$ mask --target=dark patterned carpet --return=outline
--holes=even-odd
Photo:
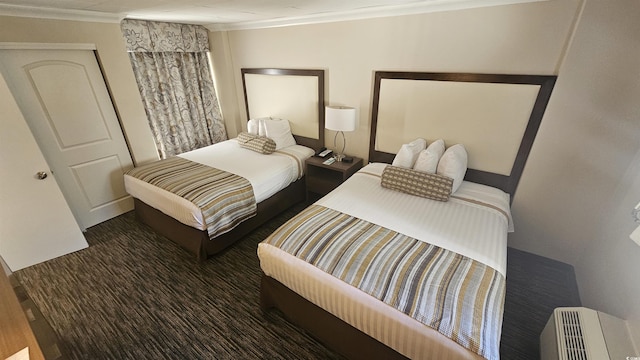
[[[283,319],[277,311],[263,313],[259,307],[260,270],[256,252],[257,244],[302,207],[298,205],[265,225],[223,253],[200,264],[188,253],[136,221],[131,212],[89,229],[86,235],[90,248],[18,271],[15,275],[57,334],[65,359],[331,359],[340,357],[295,326]],[[571,266],[510,249],[502,345],[502,359],[538,359],[538,335],[554,307],[579,305]]]

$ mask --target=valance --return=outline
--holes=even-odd
[[[208,30],[202,26],[196,25],[138,20],[125,19],[121,23],[121,29],[125,39],[128,52],[205,52],[209,51]]]

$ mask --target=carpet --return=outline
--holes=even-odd
[[[280,215],[225,251],[199,264],[190,254],[136,221],[133,213],[128,213],[91,228],[86,233],[89,248],[18,271],[15,275],[56,333],[68,359],[337,359],[341,357],[283,318],[278,311],[262,312],[259,306],[260,269],[256,252],[257,244],[284,222],[300,210],[302,205],[298,205]],[[573,271],[571,267],[510,249],[501,354],[503,359],[538,359],[538,336],[553,308],[560,305],[570,306],[578,299],[576,294],[570,293]]]
[[[87,249],[48,261],[20,271],[15,274],[57,334],[70,359],[330,359],[339,357],[274,312],[263,313],[259,307],[259,290],[260,270],[255,250],[259,242],[289,217],[285,214],[256,231],[227,251],[203,263],[197,263],[193,257],[166,239],[155,234],[147,227],[135,221],[133,213],[129,213],[87,230],[86,237],[91,246]]]

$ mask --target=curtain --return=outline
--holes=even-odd
[[[122,20],[121,29],[126,41],[127,49],[144,106],[160,157],[165,158],[225,140],[227,137],[212,77],[209,58],[208,32],[203,26],[171,23],[152,22],[137,20]]]

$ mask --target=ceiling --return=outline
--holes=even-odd
[[[106,22],[118,22],[124,18],[129,18],[188,23],[205,25],[212,30],[228,30],[271,27],[367,18],[452,10],[547,0],[0,0],[0,15]]]

